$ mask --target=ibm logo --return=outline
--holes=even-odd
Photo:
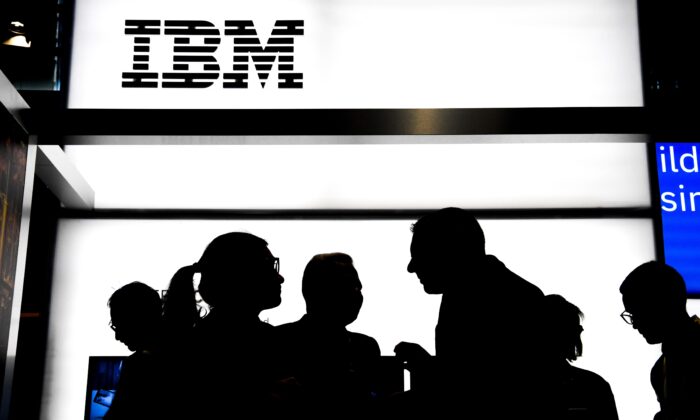
[[[125,20],[125,34],[133,37],[133,56],[132,71],[122,73],[122,88],[156,88],[160,86],[164,88],[208,88],[220,77],[221,67],[214,55],[221,43],[221,33],[211,22],[199,20],[165,20],[161,26],[161,20]],[[244,89],[248,87],[248,75],[253,68],[264,89],[273,66],[277,63],[278,83],[276,87],[286,89],[301,89],[303,85],[303,73],[294,72],[294,37],[303,35],[303,20],[277,20],[266,45],[262,45],[252,20],[226,20],[225,24],[224,35],[233,38],[232,61],[223,65],[228,66],[223,73],[223,88],[234,89]],[[162,35],[173,37],[173,51],[172,72],[161,73],[150,71],[151,37]]]

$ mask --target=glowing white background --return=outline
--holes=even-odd
[[[643,106],[636,6],[636,0],[313,0],[256,0],[223,2],[216,0],[78,0],[75,7],[75,25],[71,58],[69,108],[477,108]],[[222,89],[222,75],[212,87],[203,89],[122,89],[122,71],[132,71],[133,36],[124,34],[125,19],[189,19],[210,21],[223,33],[225,19],[253,19],[261,41],[265,43],[276,19],[304,19],[304,36],[295,38],[295,70],[304,73],[304,89],[277,89],[276,66],[264,91],[259,85],[256,74],[249,74],[249,89]],[[172,71],[172,36],[152,36],[150,71]],[[224,35],[215,55],[223,72],[230,72],[233,39]]]
[[[95,191],[95,207],[101,208],[308,209],[397,209],[438,208],[451,205],[468,208],[570,208],[641,207],[650,206],[646,145],[642,143],[589,143],[425,144],[363,144],[369,142],[382,142],[381,137],[364,136],[348,139],[358,144],[258,144],[187,146],[66,146],[65,151]]]
[[[60,222],[57,242],[42,418],[48,420],[73,420],[83,416],[88,355],[127,355],[129,350],[115,340],[108,324],[107,298],[117,288],[136,279],[162,290],[178,267],[196,261],[207,243],[218,234],[234,230],[250,231],[268,240],[272,253],[281,258],[281,272],[285,278],[282,306],[261,314],[273,324],[296,320],[305,311],[300,291],[300,278],[308,258],[319,252],[344,251],[352,255],[364,285],[365,304],[359,318],[350,328],[376,337],[384,354],[391,354],[394,345],[401,340],[417,341],[432,352],[439,297],[425,295],[416,278],[405,270],[409,258],[410,224],[413,220],[296,221],[100,220],[73,219]],[[576,365],[596,371],[611,383],[622,420],[650,419],[657,407],[648,379],[648,372],[658,354],[658,348],[647,345],[637,332],[622,322],[618,315],[623,309],[618,290],[620,282],[637,265],[653,258],[652,221],[640,219],[595,219],[588,220],[482,220],[487,239],[487,251],[499,256],[510,268],[541,287],[545,293],[560,293],[578,305],[585,312],[584,331],[585,354]],[[518,323],[517,314],[513,314],[513,322]]]

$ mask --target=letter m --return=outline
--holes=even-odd
[[[224,74],[224,88],[248,88],[247,81],[251,62],[264,89],[273,65],[277,62],[278,68],[279,88],[298,89],[303,88],[303,74],[299,72],[294,72],[294,37],[304,35],[303,20],[277,20],[266,45],[262,45],[252,20],[235,20],[233,21],[225,21],[225,35],[234,37],[233,56],[233,72]]]

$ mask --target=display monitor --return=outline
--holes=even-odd
[[[117,387],[121,371],[122,363],[126,357],[118,356],[90,356],[88,361],[87,382],[85,404],[85,413],[84,420],[101,420],[105,415],[111,406]]]
[[[657,167],[663,235],[663,244],[666,263],[676,268],[685,279],[688,292],[691,296],[700,297],[700,163],[698,159],[698,151],[700,143],[692,143],[656,143],[656,149]]]

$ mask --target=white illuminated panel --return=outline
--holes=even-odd
[[[473,208],[548,208],[649,207],[650,201],[645,144],[638,143],[587,143],[545,144],[528,143],[522,144],[328,144],[201,146],[66,146],[66,152],[95,192],[95,208],[334,209],[409,209],[453,206]],[[366,139],[356,138],[357,143],[363,143]]]
[[[410,224],[415,220],[268,220],[264,221],[184,220],[101,220],[67,219],[59,223],[53,283],[42,420],[65,420],[83,418],[88,357],[92,355],[127,355],[129,350],[116,341],[109,326],[108,298],[115,289],[131,281],[142,281],[157,289],[165,289],[171,276],[179,267],[196,262],[209,241],[220,234],[236,230],[248,231],[266,239],[273,254],[281,258],[281,274],[285,277],[281,307],[261,313],[261,317],[274,325],[298,319],[304,312],[300,281],[306,262],[316,253],[340,251],[349,253],[354,259],[364,287],[365,302],[359,317],[349,329],[375,336],[384,354],[392,354],[394,345],[401,340],[418,342],[433,352],[439,297],[425,295],[416,277],[405,270],[409,260]],[[540,287],[544,292],[561,294],[581,308],[586,315],[583,325],[584,355],[576,364],[599,373],[612,385],[622,420],[652,418],[657,403],[648,380],[648,370],[658,355],[658,346],[650,346],[617,316],[623,309],[618,287],[630,270],[654,257],[652,221],[644,219],[593,219],[589,220],[483,220],[487,251],[496,255],[511,269]],[[518,313],[513,313],[513,326],[526,327],[518,324]],[[514,343],[515,350],[526,343]]]
[[[698,299],[693,299],[688,301],[687,308],[689,315],[696,315],[700,316],[700,300]]]
[[[76,0],[69,88],[69,108],[200,108],[204,109],[337,108],[477,108],[643,106],[636,0],[359,0],[254,0],[236,1],[200,0],[196,2],[180,0]],[[247,69],[247,88],[224,88],[225,73],[234,73],[234,35],[226,33],[226,20],[251,20],[262,46],[266,45],[277,20],[303,20],[303,35],[291,35],[293,70],[280,69],[275,62],[263,89],[257,69]],[[205,69],[203,63],[190,62],[186,70],[174,68],[185,63],[176,61],[175,55],[188,55],[174,50],[176,37],[187,38],[190,46],[217,46],[214,52],[188,53],[208,57],[215,69]],[[205,44],[204,35],[174,35],[165,33],[166,21],[192,20],[208,22],[213,44]],[[201,88],[173,88],[163,86],[164,73],[188,73],[208,73],[213,85]],[[126,33],[126,20],[158,20],[156,35],[144,35],[148,52],[135,51],[137,35]],[[155,73],[153,88],[122,87],[123,72]],[[279,88],[278,74],[292,71],[301,74],[302,88]],[[133,65],[148,64],[147,70],[134,70]],[[142,61],[135,61],[134,56],[148,56]]]

